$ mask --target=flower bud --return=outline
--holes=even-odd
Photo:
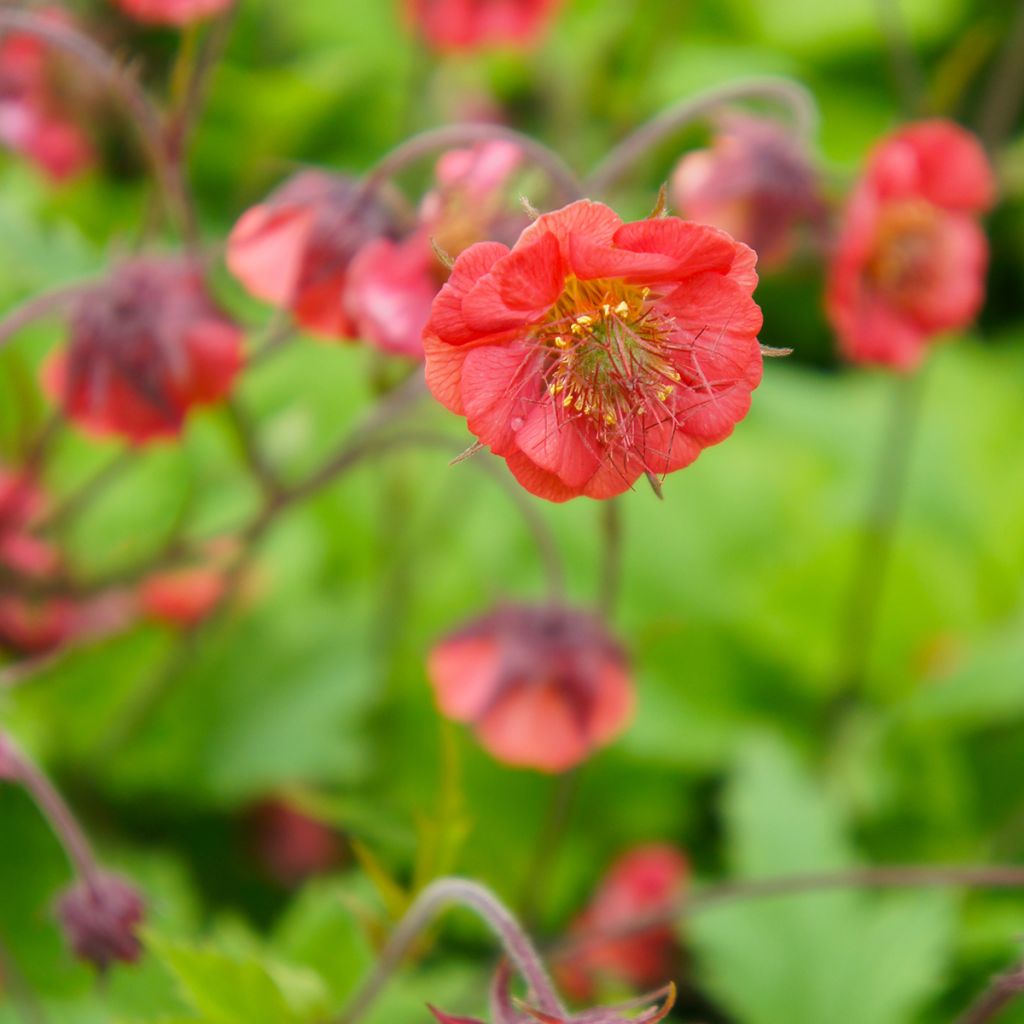
[[[132,963],[138,959],[141,949],[136,930],[143,920],[144,904],[141,896],[134,886],[119,876],[103,872],[89,879],[76,882],[61,895],[57,904],[57,916],[70,948],[79,959],[91,963],[100,971],[104,971],[117,961]]]

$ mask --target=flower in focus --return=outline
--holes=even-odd
[[[427,670],[441,712],[451,719],[472,724],[479,742],[499,761],[549,772],[566,771],[624,730],[633,709],[633,689],[627,656],[598,618],[588,613],[567,608],[506,605],[466,625],[441,640],[429,654]]]
[[[216,15],[229,9],[235,0],[115,0],[116,4],[127,14],[139,21],[155,25],[184,26]]]
[[[63,893],[57,902],[57,915],[68,944],[79,959],[90,963],[103,972],[116,961],[132,963],[138,959],[141,949],[137,931],[144,914],[144,903],[136,888],[124,879],[110,873],[102,873],[77,882]]]
[[[556,12],[562,0],[405,0],[407,17],[431,47],[444,51],[462,51],[504,46],[529,47],[535,43]]]
[[[449,270],[440,260],[434,246],[453,258],[475,242],[499,236],[513,225],[513,236],[523,224],[521,216],[509,217],[504,208],[507,197],[506,183],[523,159],[519,147],[499,139],[448,152],[439,159],[436,170],[437,186],[422,199],[416,229],[401,242],[382,237],[367,244],[352,263],[347,302],[359,335],[369,339],[385,350],[418,358],[423,356],[422,336],[435,297],[448,276]]]
[[[120,266],[107,281],[90,289],[78,302],[71,319],[69,346],[46,363],[43,384],[69,417],[85,429],[99,435],[117,434],[139,444],[180,433],[188,410],[195,406],[214,402],[226,396],[242,363],[242,331],[211,302],[196,267],[173,259],[137,259]]]
[[[155,573],[142,582],[139,594],[141,606],[145,614],[158,621],[172,626],[183,627],[193,626],[205,619],[219,604],[225,592],[225,579],[223,573],[216,569],[202,566],[197,566]]]
[[[59,182],[72,178],[86,169],[95,161],[92,146],[72,115],[67,93],[60,80],[62,64],[54,49],[43,40],[25,33],[12,32],[0,38],[0,144],[28,158],[54,181]],[[67,15],[57,8],[43,8],[39,15],[59,25],[67,22]]]
[[[449,280],[435,301],[424,336],[427,382],[437,399],[466,420],[471,432],[494,453],[505,458],[512,473],[529,492],[557,502],[580,495],[607,499],[630,488],[642,474],[654,479],[691,463],[705,447],[723,441],[749,410],[751,393],[761,380],[762,359],[757,337],[763,318],[751,295],[756,284],[755,253],[718,229],[668,217],[625,224],[608,206],[583,200],[536,219],[510,250],[500,243],[480,243],[466,250],[456,262]]]
[[[589,906],[571,926],[570,934],[586,943],[578,951],[559,965],[558,977],[565,990],[579,1000],[593,996],[596,981],[605,979],[626,983],[636,988],[646,987],[671,974],[675,943],[671,926],[658,924],[630,934],[601,940],[600,936],[606,933],[611,936],[645,915],[669,909],[682,893],[688,874],[688,863],[679,851],[668,845],[651,845],[633,848],[614,863],[597,890]]]
[[[821,222],[824,210],[816,173],[805,148],[792,133],[773,119],[734,115],[724,118],[711,148],[690,153],[680,159],[671,181],[672,202],[687,218],[719,227],[757,251],[759,265],[776,266],[785,261],[792,247],[795,227],[802,222]]]
[[[240,217],[227,242],[227,266],[253,295],[280,308],[290,309],[299,323],[311,332],[333,338],[353,338],[356,329],[348,312],[346,294],[350,263],[360,248],[373,239],[394,233],[392,218],[380,203],[359,196],[359,184],[351,179],[318,171],[301,171]]]
[[[976,218],[993,203],[995,187],[992,171],[979,141],[969,132],[946,120],[929,120],[910,125],[881,142],[871,154],[866,170],[849,201],[831,265],[826,307],[844,353],[850,360],[910,370],[919,365],[930,341],[939,333],[964,327],[975,317],[982,303],[989,246]]]
[[[343,848],[340,840],[334,831],[322,822],[306,813],[284,799],[269,799],[256,806],[251,813],[249,823],[252,847],[266,873],[274,880],[287,887],[296,886],[309,877],[326,872],[338,865],[342,858]]]

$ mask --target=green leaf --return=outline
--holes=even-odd
[[[693,920],[690,934],[706,986],[745,1024],[906,1024],[940,985],[951,949],[953,901],[944,893],[870,895],[850,890],[737,902],[711,909]],[[840,871],[856,862],[844,832],[842,815],[789,752],[773,740],[753,738],[740,753],[726,802],[731,857],[738,877],[753,878],[821,871]]]

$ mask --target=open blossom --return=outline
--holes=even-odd
[[[115,0],[118,6],[128,15],[142,22],[159,25],[184,26],[203,19],[211,17],[229,9],[234,0]]]
[[[59,80],[60,59],[53,47],[43,40],[25,33],[12,32],[0,38],[0,143],[32,161],[54,181],[64,181],[82,172],[95,161],[92,146],[75,119]],[[67,16],[62,10],[43,8],[41,16],[57,24],[67,22]]]
[[[125,879],[109,873],[101,873],[92,877],[81,879],[63,893],[57,904],[57,916],[69,945],[78,958],[94,965],[98,970],[104,971],[116,961],[132,963],[139,958],[141,947],[137,932],[144,916],[144,903],[137,889]]]
[[[86,430],[100,435],[115,434],[137,443],[178,434],[191,407],[218,401],[227,394],[242,363],[242,332],[210,300],[197,268],[180,260],[141,258],[121,265],[107,280],[83,294],[72,315],[69,344],[45,365],[44,386],[70,417]]]
[[[512,226],[521,227],[522,216],[510,217],[506,211],[507,182],[522,160],[521,150],[510,142],[495,140],[444,153],[436,167],[437,185],[422,199],[416,229],[401,242],[382,237],[368,243],[352,263],[347,302],[356,325],[356,333],[371,340],[387,351],[423,358],[422,336],[434,299],[450,273],[439,259],[434,245],[453,258],[477,241],[500,236]]]
[[[929,120],[910,125],[881,142],[872,153],[865,172],[850,199],[832,263],[827,295],[827,309],[844,353],[850,360],[910,370],[920,363],[930,342],[940,333],[964,327],[975,317],[983,301],[988,246],[976,217],[994,202],[994,183],[991,169],[977,138],[949,121]]]
[[[560,6],[561,0],[405,0],[408,17],[426,41],[434,48],[444,51],[472,50],[500,46],[527,47],[535,43]]]
[[[671,181],[672,204],[688,218],[719,227],[757,251],[760,266],[783,263],[792,248],[796,227],[802,222],[821,222],[824,211],[817,176],[804,145],[787,129],[774,120],[734,114],[724,118],[710,148],[689,153],[678,164]]]
[[[240,217],[227,242],[227,266],[253,295],[280,308],[291,310],[299,323],[311,332],[332,338],[353,338],[356,328],[348,311],[347,288],[350,264],[361,247],[372,239],[395,233],[392,218],[380,203],[358,195],[359,184],[353,179],[308,169],[295,175]]]
[[[666,923],[614,938],[615,933],[646,915],[668,910],[682,894],[689,872],[686,858],[673,847],[660,843],[633,848],[615,862],[601,883],[588,907],[572,924],[570,934],[585,943],[578,951],[559,965],[559,980],[568,993],[579,999],[591,998],[597,981],[604,980],[627,983],[636,988],[644,988],[671,974],[675,943],[672,928]]]
[[[510,250],[500,243],[480,243],[463,252],[435,303],[424,336],[427,382],[437,399],[466,420],[470,430],[494,453],[505,458],[512,473],[528,491],[557,502],[581,495],[606,499],[627,490],[644,473],[653,479],[690,464],[705,447],[723,441],[748,411],[752,392],[761,380],[762,359],[757,337],[763,318],[751,295],[756,284],[754,252],[718,229],[669,217],[624,224],[610,208],[582,200],[535,220]]]
[[[428,657],[428,673],[440,709],[448,718],[472,724],[478,740],[494,757],[507,763],[555,773],[567,770],[616,737],[627,725],[633,709],[633,690],[628,658],[597,617],[569,608],[506,605],[466,625],[438,642]]]

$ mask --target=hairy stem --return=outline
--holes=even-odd
[[[336,1024],[354,1024],[368,1010],[422,933],[448,908],[459,906],[473,910],[491,929],[501,942],[504,952],[527,984],[539,1011],[562,1017],[565,1011],[539,955],[532,942],[514,917],[492,892],[477,883],[459,878],[446,878],[434,882],[419,895],[388,940],[373,971],[338,1018]]]
[[[1024,963],[1019,963],[1010,970],[995,976],[987,988],[968,1009],[964,1014],[957,1018],[956,1024],[985,1024],[996,1019],[1002,1012],[1024,992]]]
[[[741,81],[712,89],[681,101],[658,114],[620,142],[585,181],[587,195],[605,193],[614,187],[650,153],[684,128],[711,115],[724,105],[739,101],[766,101],[784,107],[791,116],[795,132],[802,138],[809,138],[816,128],[818,117],[816,105],[809,91],[797,82],[786,78],[766,76]]]
[[[88,286],[84,284],[74,284],[58,287],[29,299],[8,313],[0,321],[0,350],[10,343],[18,332],[35,322],[49,316],[62,313],[83,294],[87,291]],[[4,15],[0,11],[0,23]]]

